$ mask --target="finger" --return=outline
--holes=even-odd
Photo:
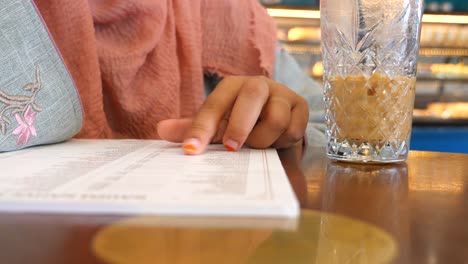
[[[251,78],[244,83],[240,89],[235,102],[233,106],[226,130],[223,137],[223,142],[226,148],[227,149],[233,151],[240,149],[255,125],[269,96],[269,85],[261,78]]]
[[[280,97],[271,97],[265,106],[263,111],[259,122],[254,128],[250,134],[246,142],[250,146],[254,148],[266,148],[272,145],[286,130],[289,126],[290,121],[291,117],[291,105],[288,100]]]
[[[191,127],[193,120],[189,118],[183,119],[170,119],[161,121],[157,124],[157,128],[158,134],[160,139],[172,142],[179,143],[183,141],[187,132]],[[212,139],[211,143],[221,143],[225,131],[227,126],[228,122],[229,115],[226,115],[221,121],[217,131],[215,135]]]
[[[279,149],[284,148],[290,147],[303,139],[306,128],[308,123],[309,115],[309,111],[307,103],[304,99],[300,98],[294,106],[291,111],[291,118],[289,126],[285,132],[280,136],[272,146]]]
[[[228,123],[230,116],[231,111],[228,111],[224,116],[222,120],[220,122],[217,131],[211,140],[211,143],[217,144],[222,143],[224,134],[228,125]]]
[[[182,142],[187,132],[190,128],[192,124],[192,119],[186,118],[184,119],[171,119],[160,121],[157,125],[157,131],[160,138],[167,141],[174,142]]]
[[[242,77],[226,77],[208,97],[194,118],[191,126],[184,138],[184,142],[183,147],[186,154],[194,155],[202,153],[215,135],[223,118],[232,106],[236,98],[240,86],[241,87],[244,80]]]

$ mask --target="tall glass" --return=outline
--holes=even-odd
[[[415,92],[415,87],[421,23],[423,11],[423,0],[320,0],[322,45],[325,111],[328,143],[328,155],[331,159],[344,161],[382,163],[400,162],[406,160],[409,150]]]

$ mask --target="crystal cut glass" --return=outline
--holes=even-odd
[[[406,160],[408,155],[412,123],[412,114],[414,103],[418,53],[422,14],[423,14],[423,0],[321,0],[321,23],[325,112],[325,121],[327,128],[327,142],[328,155],[331,159],[344,161],[382,163],[400,162]]]

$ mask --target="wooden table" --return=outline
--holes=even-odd
[[[373,225],[389,233],[397,243],[400,250],[393,263],[468,263],[468,155],[424,152],[411,152],[408,162],[401,164],[380,166],[372,165],[358,165],[329,162],[321,148],[308,148],[303,152],[298,148],[278,151],[291,183],[304,209],[312,209],[350,217]],[[3,214],[0,217],[0,263],[104,263],[93,254],[91,244],[97,232],[122,219],[115,217],[62,216]],[[252,236],[243,236],[228,232],[225,238],[219,238],[220,245],[230,240],[234,241],[238,251],[236,255],[250,254],[253,249],[244,245],[252,240]],[[201,259],[191,259],[182,255],[177,257],[177,263],[212,263]],[[223,258],[223,254],[212,257],[215,263],[237,263]],[[207,248],[199,247],[195,251],[207,250]],[[168,243],[167,247],[175,246],[174,242]],[[190,247],[190,241],[183,241]]]

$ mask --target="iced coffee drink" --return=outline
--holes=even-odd
[[[363,76],[331,77],[327,80],[325,96],[328,107],[327,111],[328,121],[334,124],[329,124],[331,141],[338,156],[347,152],[365,156],[378,155],[387,155],[394,156],[399,151],[404,151],[403,148],[407,148],[411,131],[416,79],[408,77],[397,77],[391,78],[377,74],[369,78]]]

